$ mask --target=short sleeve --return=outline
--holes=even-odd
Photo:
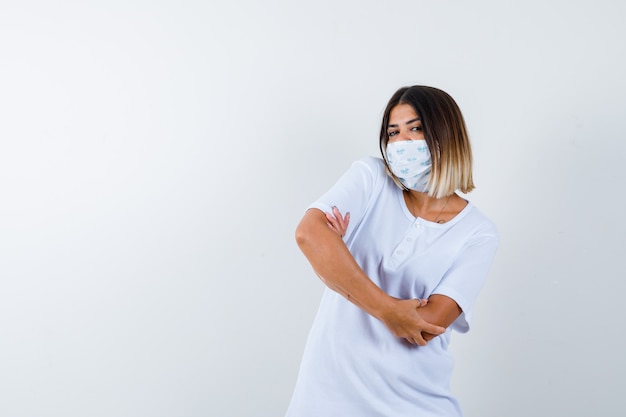
[[[354,162],[351,166],[330,189],[312,204],[308,208],[316,208],[324,212],[332,212],[332,207],[336,206],[343,215],[349,212],[351,217],[346,233],[346,237],[350,236],[357,225],[359,225],[370,204],[379,191],[385,176],[384,166],[381,158],[366,157]]]
[[[498,232],[492,224],[489,229],[468,242],[432,293],[448,296],[456,302],[462,310],[461,314],[450,327],[461,333],[465,333],[469,330],[472,316],[473,307],[479,292],[483,286],[497,249],[499,241]]]

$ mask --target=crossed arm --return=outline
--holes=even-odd
[[[335,207],[332,213],[325,213],[317,209],[310,209],[305,213],[296,230],[296,241],[318,276],[329,288],[337,292],[369,314],[383,322],[388,329],[397,337],[406,339],[410,343],[422,346],[435,337],[443,333],[448,326],[460,315],[461,310],[454,300],[442,295],[433,295],[427,300],[408,299],[404,300],[391,297],[375,284],[370,279],[356,262],[341,238],[345,232],[349,221],[349,213],[344,218]]]

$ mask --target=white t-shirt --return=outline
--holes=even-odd
[[[366,157],[354,163],[335,185],[310,207],[329,212],[334,205],[344,214],[350,212],[350,223],[344,239],[353,256],[371,280],[392,296],[404,299],[427,298],[433,294],[443,294],[455,300],[463,312],[444,334],[433,339],[424,347],[409,344],[403,339],[396,338],[382,323],[330,289],[326,289],[308,338],[293,396],[286,417],[396,417],[407,416],[450,417],[463,415],[449,388],[454,361],[448,351],[451,330],[468,331],[474,302],[484,282],[498,244],[498,233],[495,225],[470,203],[453,220],[440,224],[414,217],[406,207],[401,190],[386,173],[382,158]]]

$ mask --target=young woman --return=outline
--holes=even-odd
[[[498,244],[498,229],[474,205],[456,194],[457,190],[467,193],[473,190],[471,149],[462,114],[452,98],[440,89],[422,86],[400,88],[391,98],[384,113],[380,137],[381,158],[367,157],[355,162],[330,190],[308,208],[297,228],[296,241],[317,274],[327,286],[307,342],[294,393],[287,413],[287,417],[374,416],[462,416],[461,409],[449,389],[453,362],[448,350],[451,331],[468,332],[475,300],[484,282]]]

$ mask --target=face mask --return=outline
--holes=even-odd
[[[425,140],[407,140],[388,143],[386,151],[389,167],[391,171],[400,181],[407,188],[420,192],[426,192],[431,170],[431,162],[429,150]]]

